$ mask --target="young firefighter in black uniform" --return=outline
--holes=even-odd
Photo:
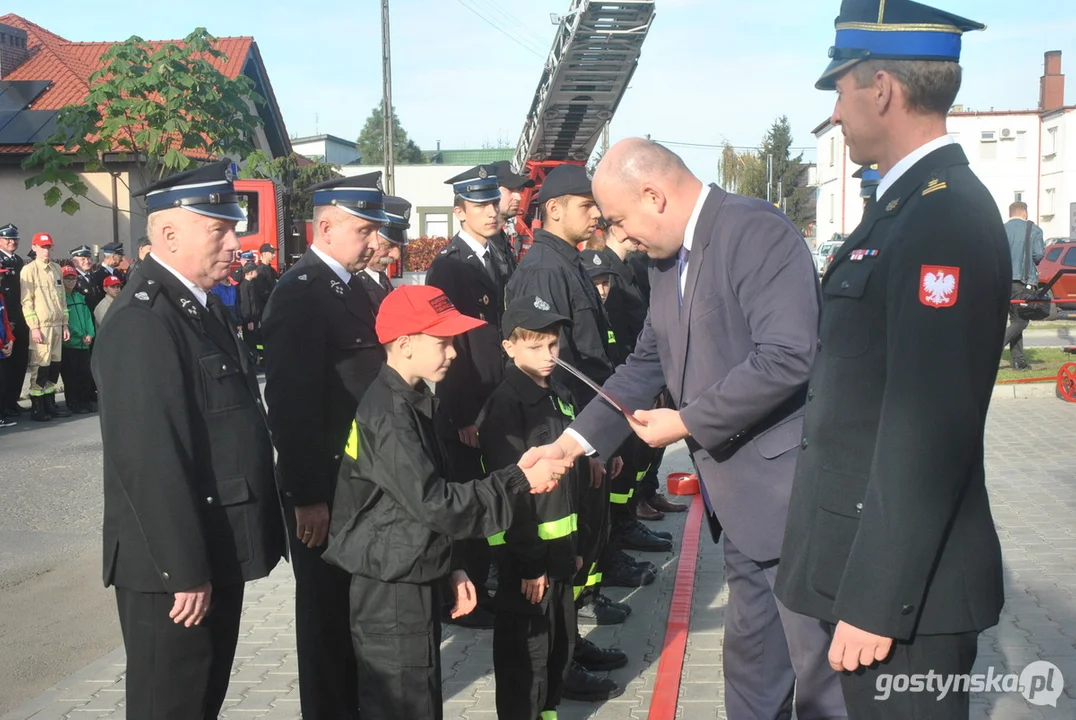
[[[501,196],[497,179],[483,166],[478,166],[447,181],[456,193],[454,215],[462,227],[448,245],[432,262],[426,278],[426,284],[441,289],[462,314],[484,321],[483,325],[456,339],[457,359],[435,391],[441,404],[439,422],[449,459],[449,478],[466,481],[483,473],[478,448],[476,420],[482,406],[503,378],[504,358],[501,348],[500,319],[503,312],[505,279],[501,272],[497,255],[489,240],[499,233],[498,209]],[[462,625],[489,629],[493,627],[493,603],[486,585],[491,563],[490,550],[483,540],[462,543],[468,571],[479,593],[480,610],[460,620]]]
[[[402,198],[391,196],[385,196],[384,201],[388,223],[382,226],[378,232],[378,246],[365,269],[359,276],[376,313],[384,299],[394,288],[387,272],[392,263],[400,261],[403,247],[408,243],[407,232],[411,210],[411,204]]]
[[[243,280],[239,287],[239,308],[244,341],[255,358],[259,367],[263,364],[263,351],[261,326],[264,307],[263,302],[263,295],[260,287],[261,281],[257,264],[247,261],[241,268],[243,275]]]
[[[359,404],[340,472],[331,541],[323,559],[352,574],[350,587],[351,633],[358,666],[359,710],[363,720],[438,720],[443,716],[440,658],[442,588],[451,573],[453,618],[474,610],[477,601],[473,585],[454,557],[453,540],[487,537],[508,529],[518,508],[526,509],[530,492],[549,492],[571,464],[561,461],[527,466],[527,457],[485,478],[451,483],[446,480],[443,453],[434,428],[435,402],[425,384],[441,382],[456,353],[451,338],[481,325],[481,321],[461,315],[441,291],[424,285],[398,288],[383,301],[377,320],[378,337],[387,351],[387,361]]]
[[[583,564],[577,549],[578,516],[575,507],[579,484],[590,483],[590,463],[598,460],[579,461],[554,492],[535,497],[533,515],[519,514],[508,531],[488,539],[499,567],[499,584],[493,646],[497,711],[500,718],[555,718],[574,650],[576,631],[573,579]],[[575,405],[566,388],[551,380],[562,328],[570,327],[572,321],[551,311],[551,306],[539,297],[522,296],[508,305],[503,320],[504,349],[511,359],[505,379],[487,402],[478,422],[481,449],[487,469],[509,467],[531,447],[542,446],[565,430],[575,416]],[[598,695],[605,697],[604,689],[597,686]]]

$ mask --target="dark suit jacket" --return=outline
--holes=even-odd
[[[240,349],[234,331],[221,325],[177,278],[151,258],[143,263],[138,284],[128,286],[113,304],[93,346],[92,367],[98,390],[104,457],[104,583],[141,592],[186,592],[210,580],[216,587],[266,577],[285,552],[285,531],[278,493],[274,481],[272,447],[255,375],[246,348]]]
[[[846,241],[824,277],[819,356],[811,375],[804,435],[775,592],[790,609],[831,622],[840,620],[885,637],[908,639],[915,633],[948,634],[982,630],[997,623],[1004,597],[1001,555],[985,485],[983,435],[1002,347],[1011,289],[1009,248],[995,201],[971,170],[961,147],[953,144],[930,153],[895,182]]]
[[[734,545],[757,562],[775,559],[779,555],[801,430],[804,389],[814,356],[819,298],[817,281],[809,251],[801,236],[784,215],[763,201],[732,195],[712,185],[694,234],[686,280],[683,311],[679,310],[677,256],[656,262],[651,269],[650,314],[628,362],[604,385],[611,394],[635,409],[649,408],[666,383],[691,435],[688,442],[712,509]],[[604,457],[610,457],[630,431],[627,421],[603,401],[592,401],[572,426]]]

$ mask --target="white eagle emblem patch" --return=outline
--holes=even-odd
[[[921,269],[921,276],[919,294],[920,301],[923,305],[934,308],[942,308],[954,306],[958,297],[960,269],[956,267],[938,266],[929,266],[923,265]]]
[[[551,307],[546,301],[539,297],[536,297],[534,303],[535,308],[541,311],[550,311]]]

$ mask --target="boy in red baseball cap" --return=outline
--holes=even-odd
[[[529,494],[552,491],[571,463],[535,461],[529,456],[485,478],[454,484],[445,480],[445,460],[434,430],[435,401],[426,383],[439,383],[456,355],[452,338],[486,323],[460,314],[440,289],[427,286],[403,286],[390,293],[383,302],[375,324],[388,358],[359,404],[339,475],[329,541],[323,559],[351,573],[350,603],[352,640],[358,664],[359,708],[364,718],[442,719],[440,654],[442,597],[452,603],[452,617],[465,615],[476,607],[475,589],[453,553],[453,540],[488,537],[508,529],[516,512],[527,512]]]

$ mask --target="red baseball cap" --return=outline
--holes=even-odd
[[[102,286],[106,288],[114,286],[120,286],[122,283],[121,279],[115,275],[110,275],[105,277],[103,281]]]
[[[43,247],[53,247],[53,241],[51,237],[48,233],[36,233],[32,239],[32,245]]]
[[[62,270],[62,275],[64,278],[71,277],[77,277],[77,271],[71,266],[64,266]]]
[[[393,290],[380,305],[376,321],[376,329],[379,340],[383,345],[403,336],[423,333],[439,337],[453,337],[488,324],[484,321],[462,315],[440,289],[430,286],[405,285]]]

